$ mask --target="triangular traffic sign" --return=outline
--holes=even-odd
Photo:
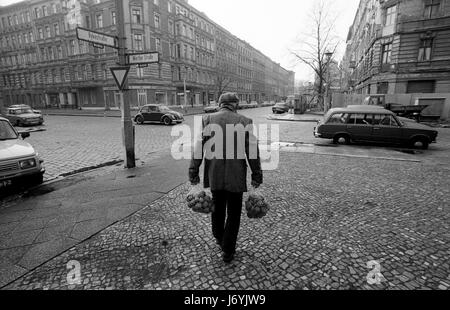
[[[118,87],[120,91],[122,91],[129,72],[130,70],[130,66],[122,66],[120,67],[111,67],[110,69]]]

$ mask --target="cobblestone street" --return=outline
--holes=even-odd
[[[448,197],[450,186],[448,178],[449,168],[434,167],[418,163],[313,155],[298,153],[282,153],[280,170],[267,173],[263,188],[272,207],[268,216],[262,220],[250,220],[244,215],[236,259],[229,267],[222,262],[219,249],[210,235],[210,217],[193,213],[183,203],[189,187],[186,183],[133,216],[110,227],[86,242],[80,244],[28,274],[8,287],[10,289],[420,289],[446,289],[450,287],[449,245],[450,240],[449,229]],[[67,285],[67,263],[74,260],[81,264],[81,285]],[[367,279],[373,269],[366,266],[371,260],[380,263],[380,284],[369,285]]]
[[[449,193],[450,133],[449,129],[439,129],[438,143],[431,145],[429,151],[413,151],[395,147],[368,145],[334,146],[331,141],[312,138],[313,122],[268,121],[269,108],[240,111],[252,118],[256,124],[279,124],[282,144],[279,170],[266,172],[263,190],[272,207],[268,216],[262,220],[249,220],[244,213],[236,261],[231,265],[225,265],[211,235],[209,217],[192,213],[185,205],[184,199],[190,187],[186,183],[172,190],[174,184],[181,184],[188,172],[178,168],[184,163],[173,164],[169,152],[172,127],[153,125],[137,126],[137,152],[141,169],[98,178],[102,172],[92,172],[85,182],[82,175],[67,179],[68,189],[57,185],[54,193],[46,194],[45,189],[34,201],[32,195],[3,205],[0,230],[7,234],[0,240],[2,272],[9,274],[0,280],[11,289],[310,289],[450,289],[448,197]],[[51,177],[121,158],[120,119],[68,117],[48,117],[46,132],[34,132],[30,141],[46,160]],[[78,285],[68,285],[68,261],[80,262],[82,282]],[[163,183],[152,180],[153,185],[138,180],[126,182],[126,177],[142,176],[151,167]],[[60,232],[53,227],[60,218],[66,218]],[[110,195],[114,190],[114,202],[106,200],[101,195]],[[172,166],[171,172],[164,174],[164,165]],[[185,122],[192,127],[194,119],[191,115]],[[108,167],[109,173],[121,168]],[[146,184],[149,193],[141,193]],[[121,200],[126,204],[122,211]],[[115,205],[112,211],[107,204]],[[158,189],[158,182],[165,185]],[[41,202],[35,207],[33,201]]]

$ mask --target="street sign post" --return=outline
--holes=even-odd
[[[89,29],[86,29],[81,27],[77,27],[76,30],[78,40],[80,40],[92,43],[96,45],[97,46],[106,46],[118,49],[118,43],[116,37],[101,33],[93,31]]]
[[[110,68],[111,72],[120,91],[122,91],[124,90],[124,86],[126,82],[127,78],[130,68],[129,66],[120,66],[116,67],[112,67]]]
[[[159,63],[159,53],[157,52],[148,52],[144,53],[138,53],[128,54],[128,64],[131,65],[147,65],[153,63]]]
[[[135,128],[132,121],[130,103],[130,94],[126,91],[120,91],[122,119],[122,134],[125,153],[125,168],[131,169],[136,167],[135,142]],[[115,0],[117,28],[117,33],[119,64],[123,67],[128,67],[126,53],[127,50],[125,26],[128,25],[129,20],[129,16],[125,13],[124,6],[127,2],[120,0]],[[122,89],[126,90],[128,87],[126,76],[124,75]]]

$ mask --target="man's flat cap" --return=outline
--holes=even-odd
[[[239,98],[236,93],[226,93],[222,95],[221,95],[219,99],[219,104],[230,103],[239,103]]]

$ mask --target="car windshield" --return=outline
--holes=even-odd
[[[9,122],[1,120],[0,121],[0,140],[9,140],[16,139],[18,138],[17,134]]]
[[[32,110],[28,108],[26,108],[22,109],[16,110],[16,114],[20,115],[21,114],[26,114],[33,113],[33,111]]]

